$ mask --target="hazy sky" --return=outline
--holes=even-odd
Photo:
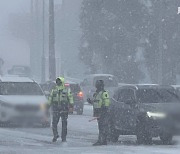
[[[31,0],[0,0],[0,57],[2,57],[3,58],[5,62],[4,69],[5,70],[9,69],[12,65],[22,64],[25,65],[29,65],[29,49],[28,45],[24,41],[13,37],[10,32],[8,28],[8,19],[10,14],[19,12],[21,13],[25,13],[30,11],[30,4]],[[55,0],[55,3],[61,3],[61,0]],[[49,1],[47,0],[46,0],[47,2]],[[40,1],[42,0],[38,0]]]
[[[5,70],[9,69],[12,65],[17,64],[22,64],[29,65],[29,49],[26,43],[13,37],[9,31],[8,26],[8,19],[10,14],[12,13],[23,12],[21,13],[29,11],[30,0],[0,0],[0,57],[2,57],[3,58],[5,62],[4,69]]]

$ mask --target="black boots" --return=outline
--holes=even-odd
[[[62,142],[66,142],[66,139],[62,139]]]
[[[54,135],[52,142],[56,142],[59,137],[59,135],[55,136]]]
[[[53,136],[52,142],[56,142],[59,137],[59,135],[58,135],[54,137]],[[62,142],[66,142],[66,138],[64,138],[63,137]]]

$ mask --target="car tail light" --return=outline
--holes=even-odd
[[[78,97],[83,98],[83,92],[81,90],[77,95]]]
[[[65,83],[65,87],[69,87],[71,85],[69,83]]]

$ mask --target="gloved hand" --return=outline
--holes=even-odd
[[[71,104],[69,106],[69,113],[72,114],[73,114],[74,106],[75,105]]]
[[[74,111],[73,107],[69,107],[69,114],[73,114],[73,109]]]
[[[92,104],[92,100],[89,98],[88,97],[87,102],[90,104]]]
[[[69,113],[73,113],[73,108],[71,106],[69,109]]]

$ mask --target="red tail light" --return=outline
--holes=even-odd
[[[83,98],[83,92],[81,90],[77,95],[78,97]]]
[[[69,83],[65,83],[65,87],[69,87],[71,85]]]

